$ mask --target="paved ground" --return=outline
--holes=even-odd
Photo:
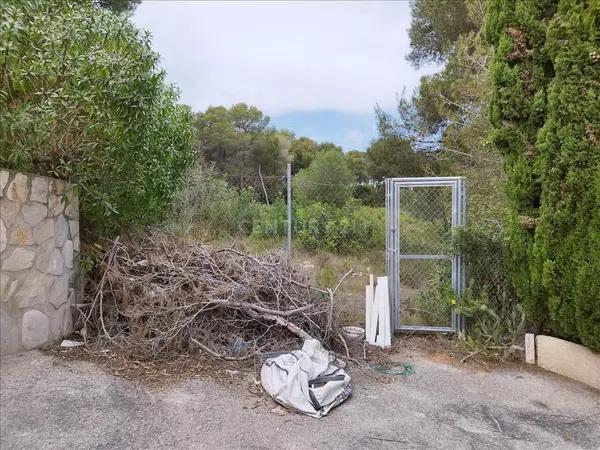
[[[0,447],[4,450],[15,448],[124,448],[147,449],[182,448],[475,448],[600,448],[600,394],[592,389],[547,373],[514,369],[489,372],[459,369],[422,355],[413,358],[417,374],[407,377],[384,378],[372,372],[353,371],[354,395],[326,418],[319,420],[288,413],[282,416],[273,413],[270,401],[254,409],[258,398],[250,393],[246,381],[233,382],[230,386],[199,379],[195,379],[160,388],[142,385],[111,376],[93,364],[81,361],[66,361],[34,351],[1,360],[1,388]]]

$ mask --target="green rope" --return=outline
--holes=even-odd
[[[407,362],[400,366],[393,366],[389,367],[384,365],[378,364],[368,364],[369,369],[373,370],[386,375],[402,376],[406,377],[415,374],[415,369],[412,363]]]

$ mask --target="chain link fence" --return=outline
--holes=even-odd
[[[399,258],[398,266],[399,278],[398,293],[400,326],[421,326],[452,327],[452,304],[447,294],[452,292],[452,203],[452,186],[416,186],[414,187],[401,187],[397,193],[399,208],[393,212],[399,215],[397,234]]]
[[[452,188],[445,186],[429,186],[424,187],[400,187],[398,194],[399,210],[393,213],[399,215],[398,225],[399,257],[399,290],[400,326],[425,326],[446,327],[451,326],[452,310],[462,314],[466,319],[469,338],[486,345],[499,345],[514,342],[523,333],[526,326],[525,316],[509,281],[506,263],[506,243],[501,225],[473,225],[452,229]],[[456,295],[457,285],[453,281],[452,259],[454,255],[462,255],[463,268],[461,294]]]
[[[459,232],[454,244],[457,252],[461,253],[465,262],[467,278],[466,290],[459,305],[462,313],[467,317],[470,337],[484,344],[492,345],[513,344],[522,336],[527,326],[525,314],[515,293],[508,275],[506,248],[506,243],[503,230],[500,225],[493,225],[481,226],[474,225]]]

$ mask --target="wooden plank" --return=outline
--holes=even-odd
[[[370,344],[374,344],[375,342],[376,318],[377,320],[376,314],[373,313],[374,309],[374,290],[373,275],[370,275],[370,284],[366,286],[365,293],[365,338],[366,342]]]
[[[384,347],[384,343],[383,339],[384,337],[382,333],[382,292],[380,288],[379,283],[375,286],[374,303],[374,307],[373,311],[375,327],[376,328],[375,333],[376,333],[375,340],[375,345],[380,347]],[[379,282],[379,276],[378,279]]]
[[[391,344],[391,339],[390,308],[389,297],[388,276],[378,278],[378,285],[381,285],[382,295],[382,328],[384,339],[383,338],[384,347],[389,347]]]
[[[378,317],[378,328],[376,342],[377,345],[383,348],[387,347],[391,345],[390,314],[388,280],[387,276],[383,277],[377,277],[377,284],[375,290],[375,304],[377,305]]]

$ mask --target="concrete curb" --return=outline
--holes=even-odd
[[[530,364],[534,363],[542,368],[586,384],[596,389],[600,390],[600,353],[597,353],[581,345],[570,342],[562,339],[541,335],[535,336],[535,341],[532,334],[528,334],[525,339],[526,345],[526,362]]]

